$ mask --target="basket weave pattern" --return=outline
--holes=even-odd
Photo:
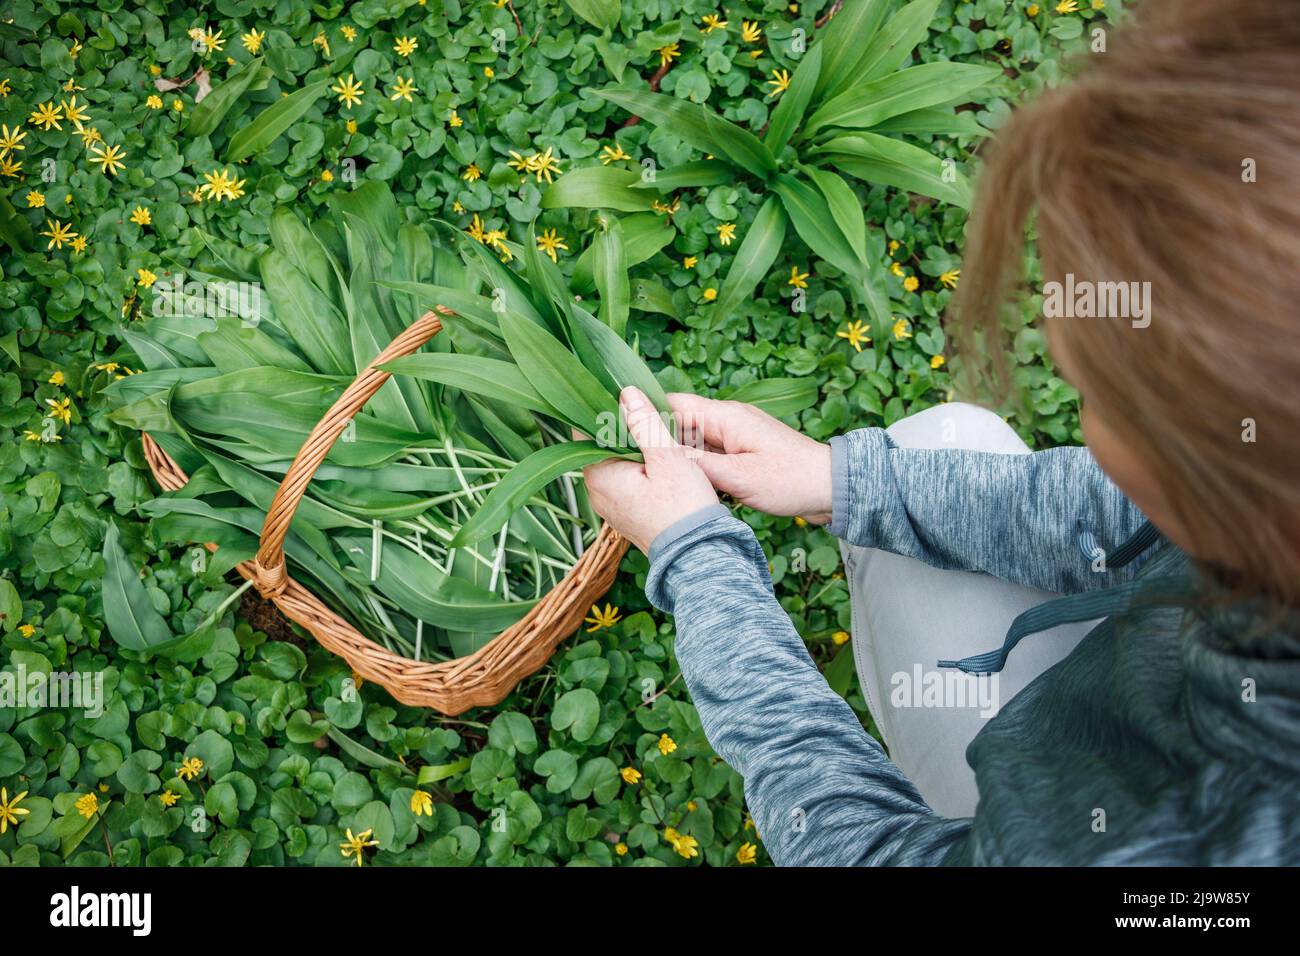
[[[404,658],[371,641],[287,574],[283,546],[293,515],[315,472],[349,422],[391,376],[376,366],[415,352],[442,329],[436,313],[428,312],[405,330],[359,374],[310,433],[283,479],[267,513],[255,558],[235,566],[239,573],[291,620],[305,628],[327,649],[344,658],[361,677],[379,684],[404,704],[430,707],[450,716],[500,702],[522,679],[538,670],[550,657],[557,645],[577,628],[591,607],[610,587],[629,544],[606,524],[565,577],[517,622],[469,656],[436,664]],[[147,433],[142,437],[145,457],[156,480],[165,491],[177,491],[188,483],[188,476]]]

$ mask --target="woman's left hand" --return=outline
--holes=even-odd
[[[713,486],[695,460],[700,453],[677,443],[646,396],[636,388],[627,387],[620,393],[620,408],[628,430],[644,456],[644,463],[613,459],[584,468],[584,477],[593,507],[606,521],[643,552],[647,552],[656,536],[678,520],[719,501]]]

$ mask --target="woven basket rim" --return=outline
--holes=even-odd
[[[399,656],[373,641],[288,574],[282,544],[297,507],[315,471],[350,420],[390,376],[376,367],[418,349],[441,330],[440,318],[431,311],[421,316],[363,369],[308,436],[268,508],[256,557],[236,565],[236,570],[287,617],[307,630],[322,646],[344,658],[357,674],[386,688],[400,702],[414,706],[426,706],[453,717],[473,707],[497,704],[524,678],[540,669],[610,587],[629,544],[612,527],[603,524],[595,539],[565,576],[518,621],[467,656],[443,662],[416,661]],[[188,483],[189,477],[148,433],[142,433],[143,452],[155,479],[164,491],[178,491]],[[445,316],[451,311],[438,306]]]

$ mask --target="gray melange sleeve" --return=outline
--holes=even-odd
[[[749,526],[719,509],[708,509],[656,540],[645,590],[653,605],[676,616],[676,658],[713,749],[744,778],[747,803],[768,853],[780,865],[931,864],[943,862],[949,852],[960,853],[970,830],[971,820],[945,820],[935,815],[865,730],[848,704],[828,686],[773,592],[766,559]]]
[[[896,446],[883,429],[869,427],[832,439],[833,513],[829,532],[849,543],[913,557],[938,568],[980,571],[1009,581],[1063,594],[1120,584],[1140,567],[1141,561],[1108,573],[1095,573],[1076,545],[1078,520],[1082,519],[1104,550],[1114,550],[1142,525],[1144,516],[1103,473],[1089,451],[1082,447],[1064,447],[1028,454],[1001,454],[954,449],[913,449]]]

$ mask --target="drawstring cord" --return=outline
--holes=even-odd
[[[1187,581],[1179,575],[1145,580],[1136,580],[1108,589],[1089,591],[1054,599],[1024,611],[1014,619],[1000,648],[959,660],[940,660],[937,666],[955,668],[969,674],[995,673],[1003,669],[1010,651],[1025,637],[1060,625],[1107,617],[1128,611],[1137,603],[1151,604],[1174,599],[1188,593]],[[1121,567],[1130,563],[1159,539],[1159,534],[1149,520],[1107,558],[1107,569]],[[1086,560],[1091,561],[1106,554],[1098,546],[1094,536],[1081,519],[1078,525],[1078,545]]]

